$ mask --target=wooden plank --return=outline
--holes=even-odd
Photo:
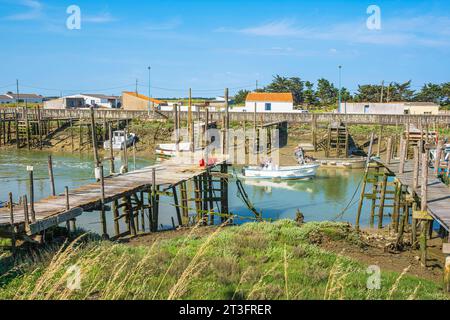
[[[59,225],[59,224],[70,220],[75,218],[79,216],[83,213],[83,209],[79,208],[74,208],[70,210],[53,217],[48,218],[41,220],[39,220],[34,223],[30,224],[29,230],[26,234],[32,235],[36,234],[49,228],[55,226]]]
[[[412,214],[413,219],[422,220],[434,220],[434,218],[430,215],[429,215],[428,211],[413,211],[413,216]]]

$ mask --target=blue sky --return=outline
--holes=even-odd
[[[22,92],[36,92],[47,95],[71,94],[85,91],[90,92],[119,93],[123,90],[134,90],[135,78],[139,79],[139,91],[147,94],[148,76],[147,65],[152,67],[152,97],[185,96],[190,86],[195,96],[213,96],[223,94],[223,87],[230,87],[233,94],[238,88],[254,88],[256,79],[262,85],[269,83],[273,75],[298,76],[305,80],[315,81],[322,77],[338,83],[338,65],[343,65],[342,84],[351,90],[356,90],[358,84],[413,80],[413,88],[417,89],[426,82],[449,82],[450,60],[450,4],[446,1],[353,0],[331,1],[239,1],[231,0],[187,1],[96,1],[0,0],[0,35],[2,39],[0,83],[0,92],[14,89],[15,78],[19,78]],[[381,8],[381,30],[369,30],[366,25],[367,9],[373,3]],[[66,29],[67,7],[74,4],[81,8],[81,30]]]

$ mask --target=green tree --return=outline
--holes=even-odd
[[[246,90],[240,90],[235,94],[234,98],[234,102],[236,105],[240,105],[245,104],[246,98],[250,91]]]
[[[443,102],[444,98],[443,91],[441,85],[434,84],[432,83],[428,83],[423,86],[419,92],[415,95],[414,99],[415,101],[426,102],[433,102],[439,104]]]
[[[318,101],[316,93],[314,89],[314,83],[310,82],[311,81],[306,81],[304,84],[305,88],[303,94],[304,101],[303,101],[306,106],[316,106],[318,103]]]
[[[273,80],[269,85],[264,88],[264,91],[269,92],[292,92],[294,100],[294,104],[298,105],[303,103],[303,94],[304,84],[299,77],[293,77],[289,78],[276,75]]]
[[[322,105],[329,105],[336,104],[338,99],[338,89],[334,87],[334,85],[329,81],[323,78],[322,78],[318,80],[317,89],[317,96],[319,100]]]

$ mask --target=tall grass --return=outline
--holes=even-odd
[[[340,255],[324,251],[314,244],[320,236],[357,243],[356,235],[348,231],[347,225],[336,223],[308,223],[301,227],[290,221],[278,221],[274,223],[250,223],[238,227],[218,228],[207,236],[200,236],[195,227],[188,236],[154,242],[151,247],[133,247],[122,244],[88,240],[82,236],[73,242],[17,263],[14,269],[0,276],[0,299],[447,299],[440,286],[432,282],[409,276],[406,269],[403,273],[382,272],[382,286],[380,290],[370,290],[366,288],[366,266]],[[81,288],[77,290],[70,289],[66,283],[75,276],[68,270],[75,265],[80,271]]]

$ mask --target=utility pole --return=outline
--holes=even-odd
[[[384,86],[384,81],[383,79],[381,86],[381,92],[380,99],[380,103],[383,103]]]
[[[342,112],[341,107],[341,99],[342,101],[341,92],[341,73],[342,67],[343,66],[339,65],[339,84],[338,101],[338,111],[339,113]]]
[[[135,88],[136,98],[138,95],[138,79],[136,79]]]

